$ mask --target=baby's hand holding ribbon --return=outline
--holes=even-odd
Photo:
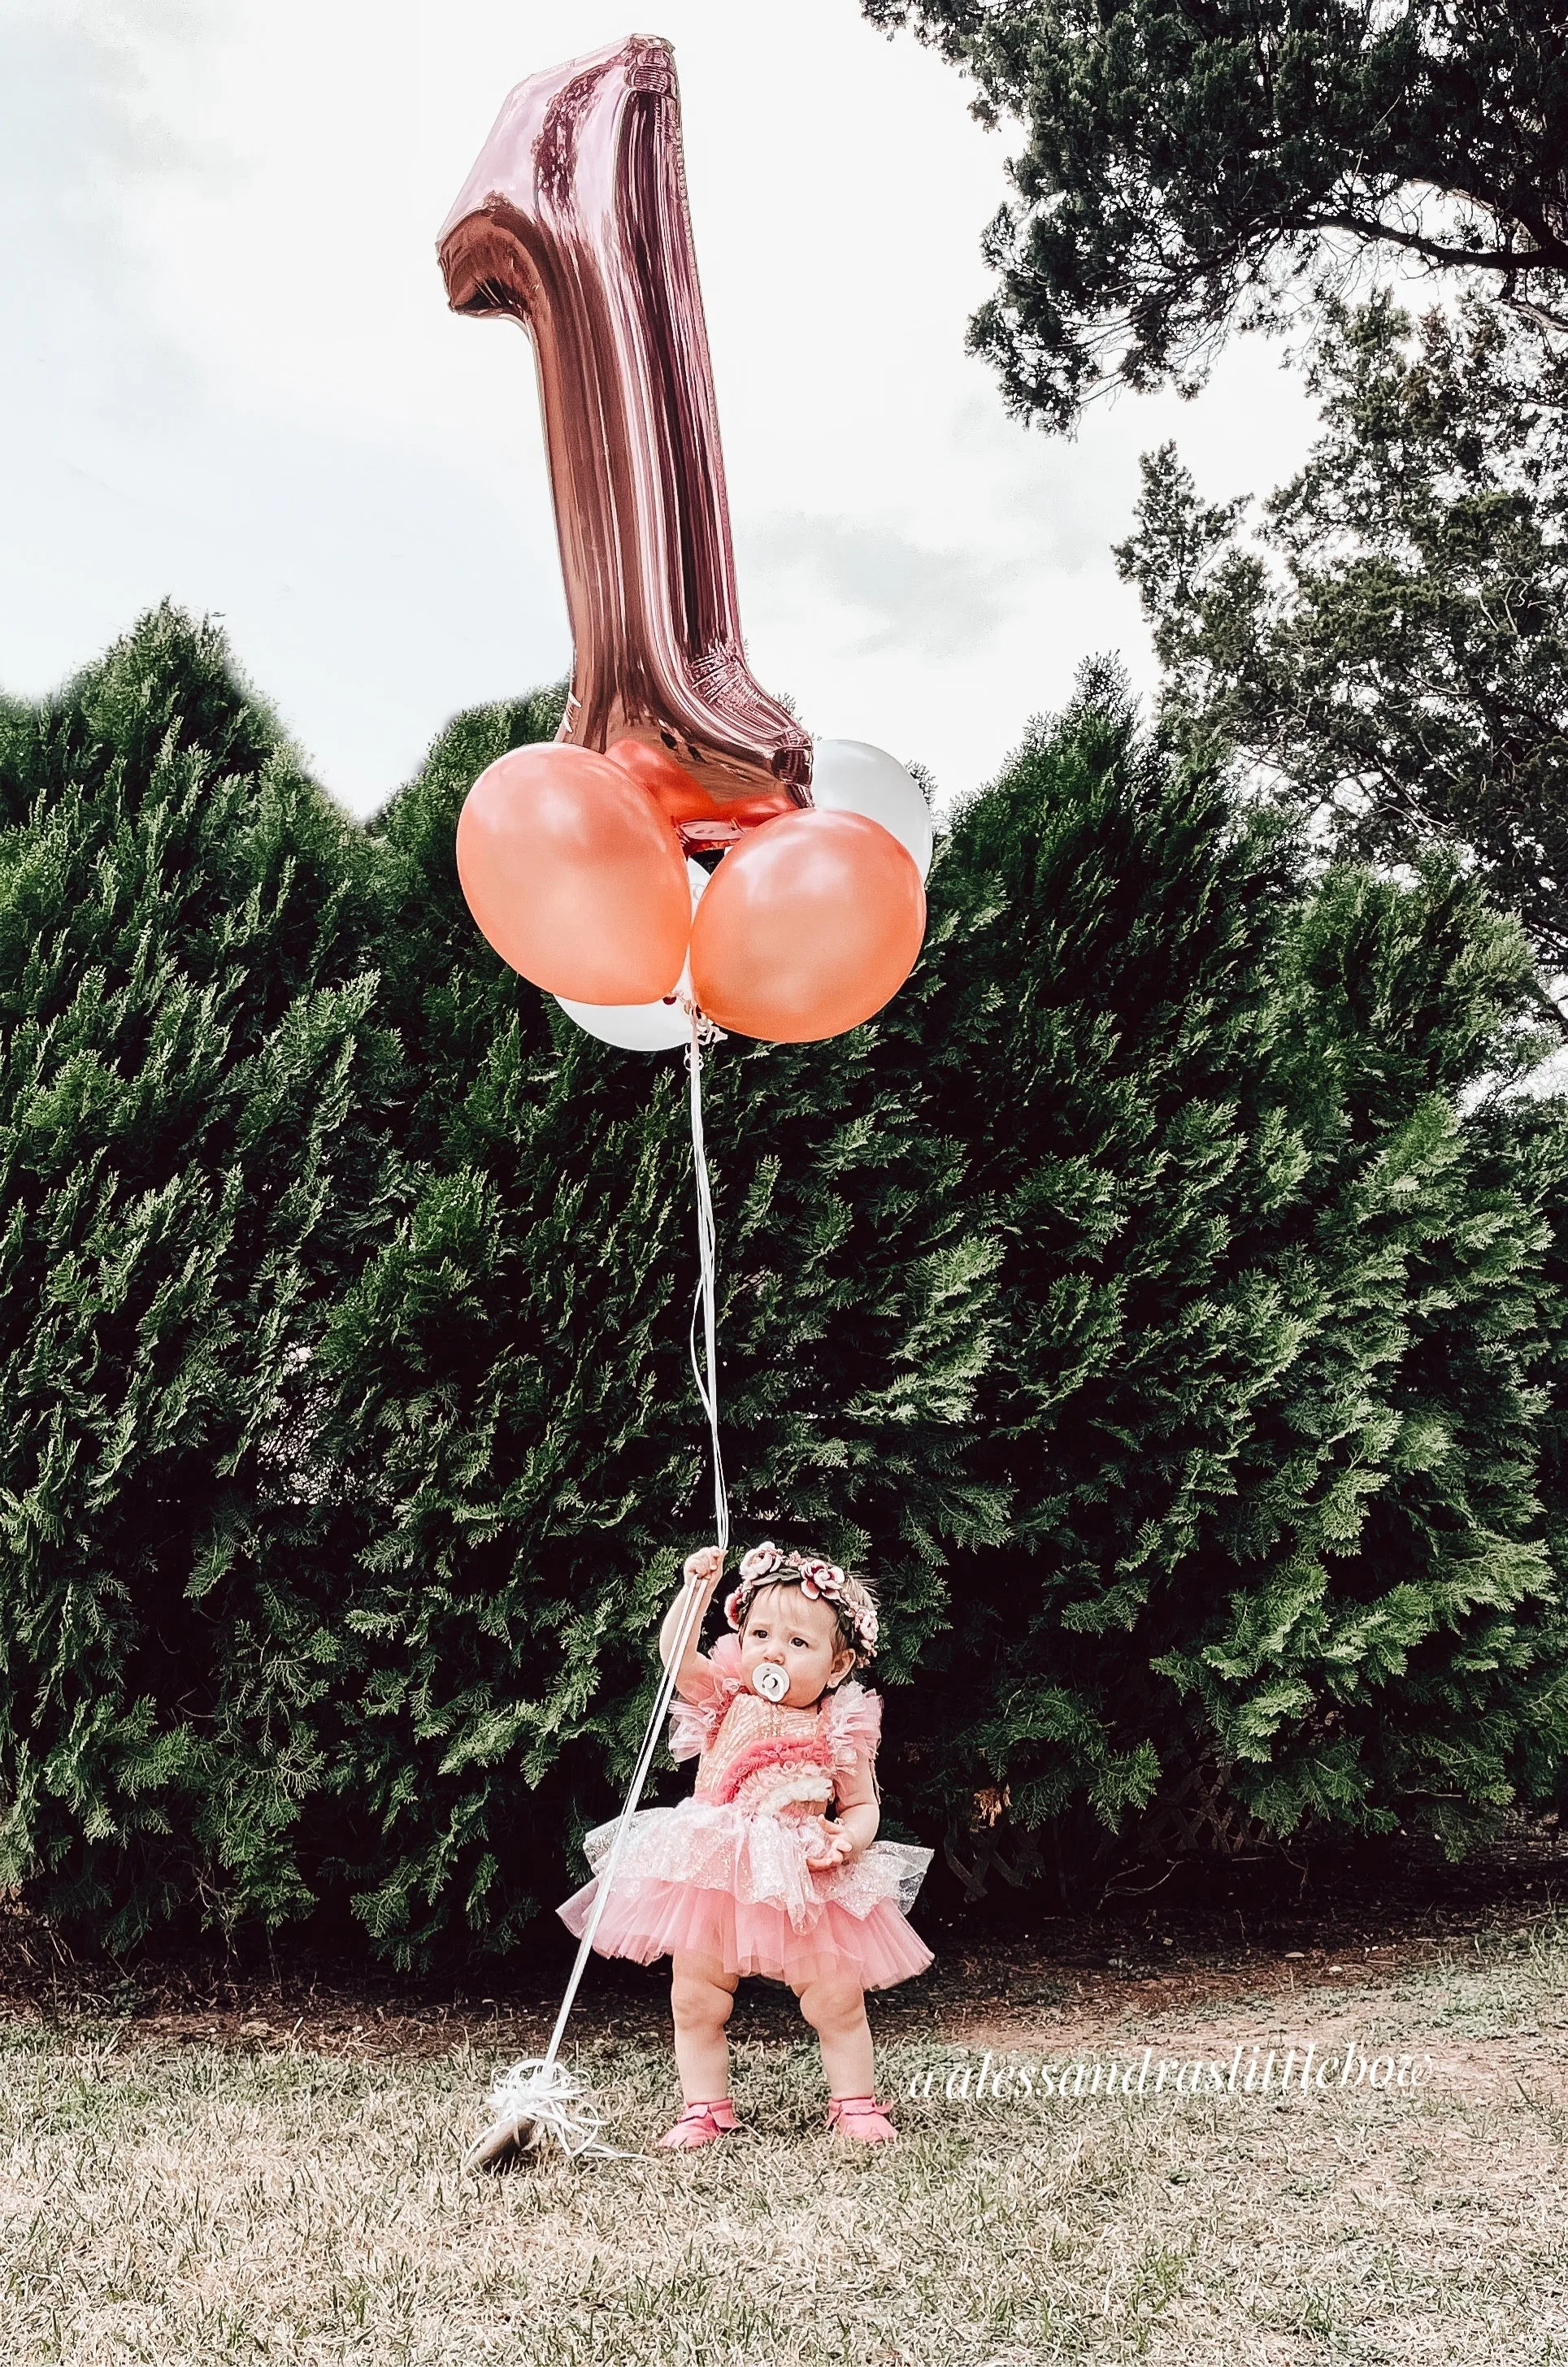
[[[715,1545],[698,1549],[687,1558],[684,1568],[684,1579],[688,1585],[715,1585],[722,1570],[723,1556],[722,1549]]]

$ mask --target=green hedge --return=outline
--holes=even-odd
[[[1337,869],[1310,888],[1268,816],[1238,817],[1215,780],[1165,764],[1104,678],[960,819],[948,846],[946,896],[983,919],[953,957],[933,1015],[943,1053],[937,1117],[963,1141],[1003,1250],[998,1343],[978,1394],[976,1471],[1010,1493],[1015,1519],[1002,1547],[956,1557],[944,1686],[933,1692],[943,1799],[979,1760],[1027,1825],[1087,1799],[1109,1821],[1149,1802],[1175,1752],[1216,1761],[1238,1797],[1281,1834],[1309,1817],[1373,1830],[1416,1819],[1459,1844],[1480,1811],[1552,1789],[1568,1734],[1563,1622],[1538,1478],[1553,1409],[1562,1300],[1552,1245],[1568,1140],[1562,1104],[1518,1104],[1506,1090],[1546,1048],[1524,1029],[1530,957],[1519,929],[1450,870],[1403,886]]]
[[[574,1874],[570,1841],[611,1803],[651,1696],[651,1637],[682,1554],[705,1532],[706,1472],[685,1346],[695,1258],[681,1066],[598,1048],[494,959],[466,920],[451,859],[456,810],[484,763],[555,725],[548,695],[460,719],[371,829],[349,825],[310,783],[210,633],[162,610],[54,701],[0,708],[0,1763],[6,1877],[81,1932],[119,1947],[170,1918],[235,1927],[352,1910],[377,1947],[406,1964],[449,1946],[506,1950]],[[1142,739],[1116,679],[1101,671],[941,842],[922,966],[882,1020],[824,1048],[719,1047],[707,1078],[722,1253],[722,1378],[737,1531],[809,1537],[873,1573],[887,1603],[888,1813],[930,1836],[998,1808],[1021,1827],[1132,1818],[1182,1753],[1206,1751],[1267,1824],[1431,1822],[1456,1841],[1490,1805],[1554,1790],[1568,1730],[1568,1669],[1554,1574],[1562,1534],[1563,1108],[1501,1091],[1530,1060],[1524,942],[1461,878],[1310,878],[1297,848]]]

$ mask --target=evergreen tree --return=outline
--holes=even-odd
[[[319,1468],[317,1353],[325,1316],[358,1259],[357,1224],[381,1150],[364,1111],[386,1057],[376,1033],[355,832],[300,774],[270,718],[234,681],[220,638],[164,608],[52,701],[0,711],[0,1775],[6,1875],[114,1947],[197,1898],[213,1914],[259,1908],[273,1918],[303,1902],[290,1833],[315,1762],[307,1723],[250,1714],[258,1677],[270,1704],[321,1690],[306,1640],[288,1653],[271,1614],[286,1603],[299,1553],[318,1550],[333,1508]]]
[[[1520,1785],[1540,1795],[1568,1736],[1568,1655],[1535,1484],[1547,1330],[1542,1195],[1562,1185],[1563,1113],[1539,1120],[1531,1166],[1513,1165],[1465,1102],[1487,1074],[1526,1066],[1539,1048],[1516,1040],[1528,956],[1517,930],[1451,874],[1404,889],[1346,871],[1305,892],[1273,817],[1237,818],[1212,767],[1175,764],[1139,733],[1123,693],[1102,670],[1057,727],[1038,730],[1006,777],[959,817],[937,880],[951,924],[927,1031],[942,1126],[965,1143],[1004,1248],[998,1337],[980,1388],[976,1471],[1013,1503],[1009,1538],[955,1564],[952,1626],[920,1680],[930,1732],[913,1772],[929,1807],[1044,1823],[1085,1799],[1108,1825],[1136,1812],[1194,1750],[1215,1758],[1237,1795],[1281,1832],[1309,1815],[1366,1828],[1422,1817],[1451,1832]]]
[[[1265,1399],[1240,1467],[1234,1512],[1216,1534],[1240,1575],[1215,1630],[1174,1648],[1163,1666],[1203,1710],[1244,1797],[1280,1831],[1311,1814],[1371,1829],[1425,1825],[1456,1849],[1500,1806],[1551,1797],[1568,1739],[1568,1633],[1540,1487],[1557,1308],[1551,1282],[1551,1210],[1568,1171],[1568,1109],[1552,1105],[1527,1159],[1507,1093],[1547,1048],[1528,1028],[1530,957],[1522,932],[1452,866],[1431,866],[1413,888],[1340,868],[1304,899],[1281,946],[1271,1007],[1280,1102],[1312,1164],[1266,1238],[1263,1265],[1312,1326]]]

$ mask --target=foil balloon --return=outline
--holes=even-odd
[[[586,751],[630,740],[671,756],[696,793],[673,822],[687,848],[726,845],[760,822],[810,805],[811,741],[796,720],[753,680],[744,655],[714,391],[686,195],[673,51],[665,40],[637,38],[533,77],[512,91],[438,238],[449,304],[461,314],[515,318],[532,333],[574,653],[572,692],[560,738]]]
[[[676,991],[655,1001],[638,1004],[605,1005],[555,997],[561,1007],[585,1032],[617,1048],[651,1053],[685,1048],[691,1040],[691,1021],[680,999],[681,986],[689,990],[689,972],[685,970]],[[693,914],[708,883],[709,876],[696,862],[687,861]]]
[[[692,924],[689,975],[700,1007],[721,1028],[768,1042],[810,1042],[835,1036],[867,1020],[897,992],[918,957],[926,916],[923,883],[911,853],[881,824],[862,815],[815,809],[782,817],[744,834],[718,865]]]
[[[721,826],[732,841],[742,831],[776,817],[780,810],[776,791],[733,798],[726,809],[729,819],[722,826],[712,822],[712,799],[685,766],[662,747],[630,739],[612,743],[607,754],[643,787],[680,835],[690,832],[694,844],[717,844]]]
[[[907,768],[886,751],[858,741],[823,739],[813,743],[812,804],[821,810],[860,813],[880,823],[907,848],[924,881],[929,870],[934,844],[932,816],[926,796]]]
[[[586,750],[537,743],[513,751],[487,767],[470,790],[459,819],[456,858],[464,896],[484,937],[510,966],[545,991],[588,1003],[642,1003],[675,991],[687,957],[692,919],[689,886],[676,833],[648,797],[619,767]]]

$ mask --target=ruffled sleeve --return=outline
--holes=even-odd
[[[846,1680],[831,1697],[825,1715],[826,1738],[833,1750],[833,1764],[837,1772],[846,1772],[857,1758],[863,1758],[870,1766],[874,1761],[881,1738],[882,1705],[880,1695],[869,1692],[857,1682]]]
[[[677,1761],[699,1755],[710,1746],[728,1709],[742,1686],[739,1641],[733,1635],[726,1635],[714,1645],[704,1667],[699,1667],[684,1683],[671,1708],[669,1742],[672,1755]]]

